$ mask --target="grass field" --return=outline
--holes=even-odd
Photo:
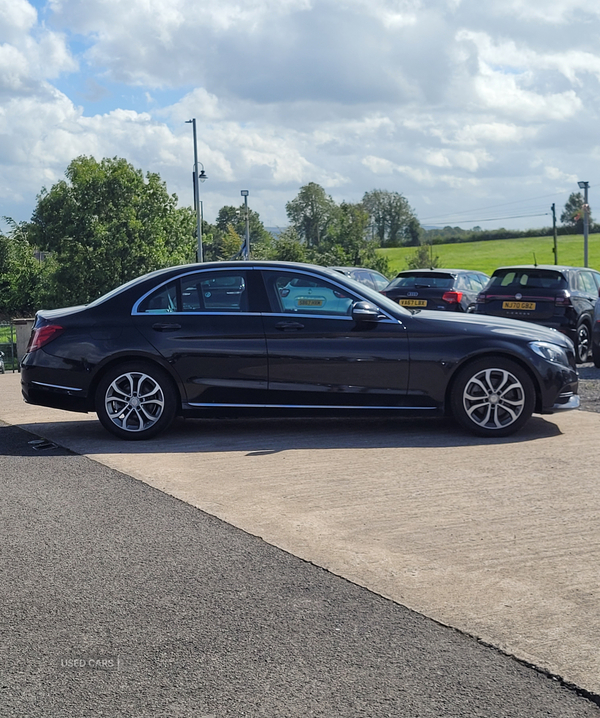
[[[453,268],[478,269],[489,275],[499,266],[517,264],[533,264],[535,259],[537,264],[554,264],[553,245],[553,237],[525,238],[452,244],[433,245],[433,256],[438,255],[442,267]],[[583,235],[567,235],[558,237],[558,264],[573,266],[583,266],[584,256]],[[412,247],[383,249],[377,251],[388,257],[392,276],[399,271],[405,270],[407,261],[416,250]],[[590,234],[588,244],[589,267],[600,270],[600,234]]]

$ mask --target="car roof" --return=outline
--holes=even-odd
[[[433,273],[431,272],[440,273],[456,274],[463,273],[473,273],[486,275],[482,270],[466,269],[437,268],[421,268],[419,269],[413,269],[403,270],[396,275],[399,276],[404,274],[423,273]]]
[[[493,272],[504,270],[521,269],[537,269],[558,271],[559,272],[573,270],[586,269],[592,271],[598,271],[591,268],[562,265],[548,265],[540,264],[536,265],[526,264],[521,265],[510,265],[499,267]]]

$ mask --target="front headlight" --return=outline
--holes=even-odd
[[[567,355],[563,349],[557,345],[547,342],[538,341],[529,343],[529,345],[533,351],[543,358],[548,361],[568,367],[570,366]]]

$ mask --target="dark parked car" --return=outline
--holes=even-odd
[[[482,436],[504,436],[520,428],[534,411],[544,413],[578,407],[578,382],[572,343],[557,332],[511,320],[436,312],[412,313],[382,295],[331,270],[304,264],[252,261],[178,266],[141,277],[84,306],[38,312],[21,371],[23,396],[29,403],[82,412],[95,411],[106,429],[124,439],[146,439],[167,428],[175,415],[212,416],[223,412],[373,414],[416,416],[452,414],[463,426]],[[289,287],[304,289],[290,301]]]
[[[381,273],[375,270],[367,268],[351,267],[330,267],[330,268],[347,276],[378,291],[380,291],[389,285],[389,280]]]
[[[443,311],[458,311],[469,312],[474,310],[477,297],[484,287],[489,279],[488,275],[474,270],[452,269],[419,269],[401,271],[381,293],[403,306],[413,309],[425,309]]]
[[[488,285],[478,298],[476,312],[480,314],[517,319],[532,322],[558,330],[570,338],[575,343],[577,362],[586,362],[590,355],[594,308],[600,286],[600,272],[586,268],[549,265],[501,267],[494,271]]]

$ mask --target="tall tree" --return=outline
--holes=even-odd
[[[6,319],[11,318],[32,316],[45,299],[51,265],[51,261],[42,262],[34,256],[35,247],[29,243],[27,223],[17,223],[9,218],[4,218],[9,225],[9,231],[5,234],[0,232],[0,317]]]
[[[121,158],[104,159],[99,162],[92,157],[80,156],[71,162],[66,171],[66,180],[61,180],[49,190],[43,189],[39,196],[30,227],[30,233],[35,245],[51,252],[57,267],[54,277],[54,303],[86,303],[113,288],[141,274],[163,267],[193,261],[195,255],[194,214],[190,208],[177,208],[177,196],[169,194],[159,174],[143,173]]]
[[[376,253],[378,241],[369,237],[369,216],[362,204],[355,204],[342,202],[320,245],[312,250],[312,258],[316,263],[332,266],[359,266],[373,268],[385,274],[388,270],[388,259]]]
[[[571,228],[576,233],[580,233],[583,231],[584,217],[584,198],[581,192],[570,194],[560,218],[561,223]],[[589,218],[590,226],[592,222],[591,213]]]
[[[325,235],[328,227],[334,219],[337,211],[337,206],[335,202],[320,185],[311,182],[301,188],[296,198],[286,204],[286,211],[288,218],[300,237],[308,247],[317,247]]]
[[[364,194],[362,202],[370,217],[372,224],[381,246],[398,246],[404,244],[415,244],[415,235],[418,235],[418,221],[413,211],[405,197],[398,193],[385,190],[373,190]]]

